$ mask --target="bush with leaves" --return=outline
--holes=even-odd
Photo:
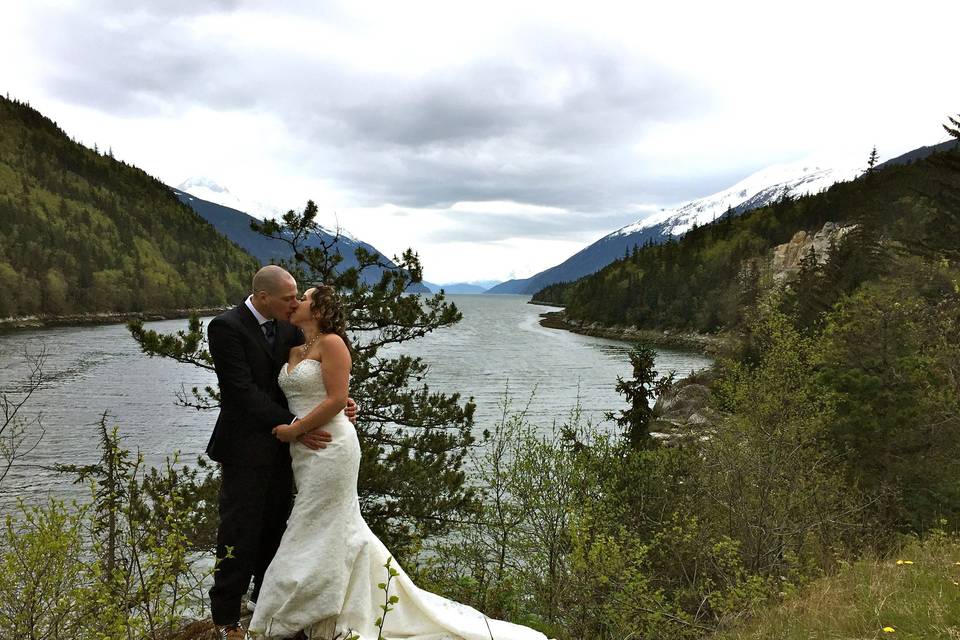
[[[192,553],[188,538],[189,528],[194,519],[194,501],[183,491],[182,471],[175,468],[175,459],[143,478],[142,457],[122,448],[116,428],[108,429],[106,415],[98,423],[101,459],[91,465],[57,465],[59,471],[74,474],[78,482],[91,485],[92,502],[71,508],[55,501],[44,507],[22,507],[18,517],[7,515],[4,550],[0,554],[0,637],[131,639],[163,640],[204,609],[201,587],[213,570]]]
[[[525,411],[513,412],[505,395],[500,417],[471,464],[471,480],[478,487],[482,506],[474,519],[461,523],[443,540],[428,548],[415,578],[426,587],[476,607],[489,616],[509,620],[555,634],[561,632],[564,615],[561,603],[566,584],[570,546],[569,518],[585,486],[581,465],[576,462],[584,450],[587,431],[581,423],[580,410],[574,409],[565,423],[539,427],[528,423]]]
[[[93,570],[85,560],[87,510],[71,508],[61,502],[52,501],[42,507],[22,504],[17,517],[7,513],[0,537],[0,638],[94,638],[88,632],[92,622],[91,617],[96,610],[91,602],[92,592],[91,587],[95,582]]]
[[[842,301],[828,318],[822,341],[818,380],[837,406],[829,432],[836,448],[846,458],[851,480],[879,497],[876,513],[885,526],[904,531],[922,532],[936,526],[940,518],[947,518],[952,528],[960,525],[960,394],[960,298],[954,288],[958,280],[954,271],[942,265],[915,264],[913,277],[873,281]]]
[[[715,407],[722,417],[700,447],[702,464],[697,479],[703,492],[702,506],[711,517],[718,532],[740,542],[744,565],[754,573],[783,581],[798,573],[807,575],[829,565],[845,540],[863,529],[868,501],[844,481],[844,458],[830,444],[829,430],[837,415],[833,397],[817,381],[817,342],[797,331],[790,319],[778,311],[777,292],[773,292],[756,307],[749,323],[757,359],[752,362],[723,361],[714,388]]]
[[[559,638],[622,638],[633,634],[645,637],[677,640],[702,636],[723,618],[770,598],[772,587],[764,576],[751,571],[743,560],[740,541],[719,532],[709,521],[713,514],[697,517],[701,485],[698,440],[691,436],[684,444],[636,450],[625,437],[582,422],[576,409],[563,424],[541,427],[530,424],[524,412],[504,411],[474,466],[483,506],[477,519],[459,526],[448,540],[431,548],[416,577],[424,586],[476,607],[488,614],[532,626]]]

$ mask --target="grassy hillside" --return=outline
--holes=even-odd
[[[839,640],[858,640],[868,638],[888,638],[922,640],[960,638],[960,544],[955,540],[935,538],[924,542],[911,544],[894,556],[884,559],[861,560],[848,565],[836,575],[817,580],[776,607],[757,613],[752,619],[718,634],[714,640],[806,640],[812,638]]]
[[[258,267],[257,262],[182,203],[163,184],[140,170],[72,141],[55,123],[27,105],[0,97],[0,291],[0,317],[29,314],[63,314],[93,311],[132,311],[220,305],[237,300],[246,291],[250,274]]]

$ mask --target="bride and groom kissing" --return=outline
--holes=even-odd
[[[253,278],[252,293],[244,302],[214,318],[208,325],[208,342],[220,389],[221,409],[206,453],[221,466],[222,482],[218,505],[217,566],[210,594],[212,617],[220,639],[264,638],[355,639],[461,640],[545,640],[542,633],[507,622],[488,619],[479,611],[418,588],[395,562],[390,594],[400,599],[378,624],[384,596],[379,586],[385,579],[390,553],[364,522],[356,493],[361,450],[354,426],[358,407],[349,397],[351,354],[343,308],[334,288],[324,285],[313,286],[300,297],[294,276],[276,265],[261,268]],[[240,624],[242,599],[253,579],[253,590],[248,607],[254,609],[248,632]]]

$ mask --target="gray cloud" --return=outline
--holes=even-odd
[[[690,195],[689,188],[639,175],[633,144],[651,124],[685,117],[707,108],[711,98],[704,90],[651,62],[642,66],[615,47],[570,33],[546,30],[522,32],[509,48],[461,67],[413,79],[350,69],[323,53],[321,42],[313,58],[257,49],[243,42],[200,39],[186,26],[189,16],[233,11],[249,2],[182,2],[161,12],[146,4],[133,13],[121,11],[119,2],[103,2],[74,12],[50,11],[36,19],[36,35],[49,42],[46,85],[59,98],[123,116],[171,116],[197,105],[217,110],[266,112],[278,117],[287,127],[296,156],[285,160],[351,193],[359,207],[389,202],[410,207],[446,206],[461,200],[507,200],[587,211],[623,210],[629,203],[676,200]]]
[[[542,240],[557,240],[584,241],[584,230],[589,229],[602,229],[611,231],[634,221],[637,216],[628,214],[584,215],[573,212],[511,214],[455,211],[444,214],[449,224],[441,229],[426,229],[420,236],[424,241],[437,243],[454,242],[493,242],[509,238],[535,237]],[[593,234],[598,237],[606,232]]]

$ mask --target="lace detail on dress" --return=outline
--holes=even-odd
[[[301,361],[290,370],[289,364],[284,364],[278,377],[278,382],[286,397],[290,410],[294,413],[301,416],[305,415],[328,397],[322,379],[322,363],[317,360],[308,358]]]

